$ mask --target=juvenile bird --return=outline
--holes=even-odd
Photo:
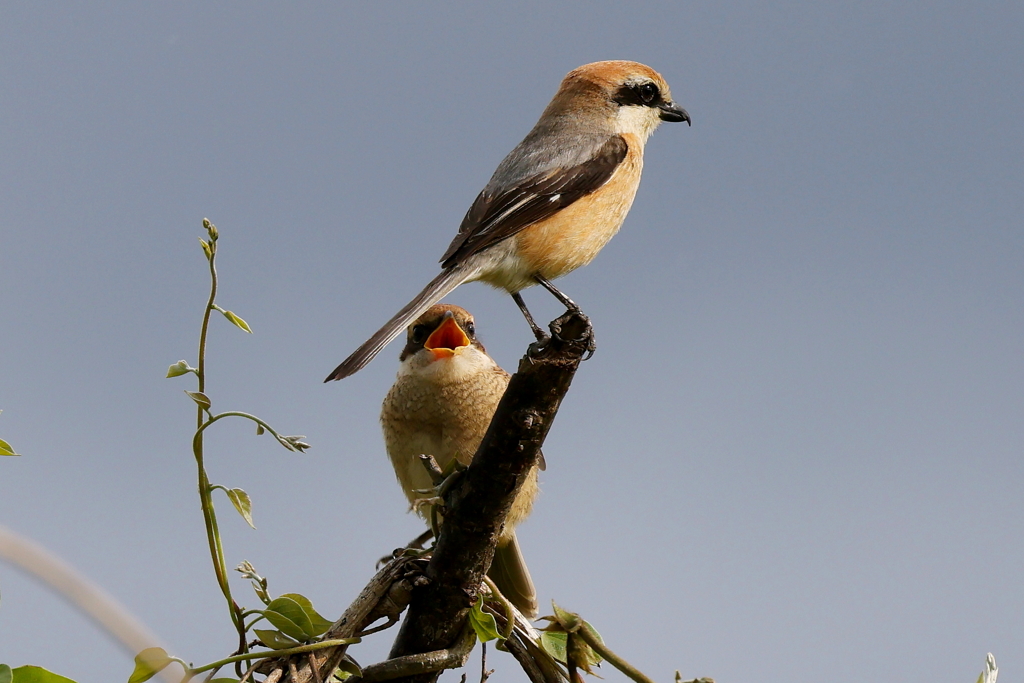
[[[324,381],[342,379],[360,370],[412,321],[462,283],[479,280],[510,293],[539,341],[548,335],[534,322],[519,291],[540,283],[569,309],[579,313],[579,307],[549,282],[589,263],[618,231],[632,203],[640,180],[645,142],[662,121],[691,123],[688,113],[673,101],[667,83],[650,67],[632,61],[605,61],[584,65],[570,72],[530,133],[498,166],[492,177],[470,207],[452,243],[441,258],[442,271],[420,293],[342,363]]]
[[[453,459],[468,465],[477,451],[509,381],[509,375],[494,362],[477,338],[472,315],[458,306],[439,304],[431,307],[409,326],[406,345],[401,354],[397,379],[384,400],[381,416],[386,448],[399,482],[410,503],[430,497],[433,484],[418,456],[422,454],[432,455],[443,470]],[[498,544],[489,574],[503,594],[528,618],[537,615],[536,592],[513,528],[529,515],[538,490],[537,467],[528,474],[513,504]],[[418,511],[426,517],[429,510],[421,505]]]

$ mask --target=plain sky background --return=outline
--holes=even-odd
[[[110,591],[183,657],[199,664],[229,654],[235,646],[206,552],[191,450],[194,378],[163,379],[168,364],[194,357],[208,282],[199,243],[204,215],[220,228],[221,303],[251,323],[252,337],[216,319],[209,344],[208,392],[216,410],[247,410],[314,445],[306,455],[289,453],[241,422],[218,425],[207,442],[212,480],[251,493],[257,532],[219,499],[229,565],[249,558],[270,581],[271,593],[306,593],[325,616],[336,618],[372,574],[375,559],[418,533],[383,451],[377,413],[397,367],[397,343],[354,378],[323,386],[325,375],[431,278],[465,211],[503,156],[526,134],[568,70],[596,59],[634,59],[660,70],[694,126],[663,125],[648,144],[644,182],[624,228],[592,265],[559,282],[594,320],[599,350],[580,370],[545,446],[548,466],[534,515],[518,533],[542,598],[584,614],[617,651],[659,681],[712,675],[719,683],[824,680],[974,681],[991,650],[1007,682],[1024,680],[1024,42],[1024,5],[1019,2],[807,2],[668,3],[3,3],[0,27],[0,435],[25,455],[0,461],[0,523],[42,544]],[[53,594],[12,567],[0,564],[0,662],[39,664],[85,683],[127,680],[132,659]],[[473,283],[448,298],[475,313],[481,337],[499,363],[513,369],[532,337],[510,297]],[[352,651],[363,664],[382,658],[393,636],[389,631]],[[537,288],[524,295],[540,320],[561,313],[551,296]],[[497,681],[525,680],[506,655],[489,657]],[[233,579],[240,602],[257,605],[245,582]]]

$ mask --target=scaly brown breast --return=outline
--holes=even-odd
[[[508,375],[496,367],[494,371],[482,372],[465,381],[438,384],[407,376],[397,381],[383,402],[381,418],[387,452],[404,493],[411,503],[417,499],[429,497],[432,484],[418,456],[422,454],[432,455],[443,469],[454,457],[464,464],[470,463],[485,434],[497,405],[508,383]],[[537,492],[537,473],[535,469],[530,474],[515,502],[506,525],[506,536],[511,534],[514,527],[528,515]]]

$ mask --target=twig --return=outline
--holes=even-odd
[[[256,662],[247,670],[239,681],[239,683],[245,683],[252,676],[260,662]]]
[[[444,670],[464,666],[477,639],[471,627],[467,624],[455,645],[451,648],[391,658],[383,662],[365,667],[361,683],[373,683],[379,681],[388,681],[420,674],[438,673]]]
[[[20,568],[69,601],[117,641],[129,655],[133,656],[157,644],[159,640],[146,626],[132,615],[113,597],[74,568],[39,544],[0,525],[0,559]],[[168,683],[178,683],[181,676],[170,669],[164,669],[159,675]]]
[[[485,642],[481,644],[481,676],[480,683],[485,683],[494,672],[494,670],[487,670],[486,666],[487,644]]]
[[[308,656],[310,670],[313,676],[315,683],[324,683],[319,669],[319,664],[313,652],[310,652]]]

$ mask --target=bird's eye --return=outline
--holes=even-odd
[[[660,94],[657,86],[652,83],[643,83],[637,87],[641,100],[646,104],[650,104],[657,100]]]
[[[429,335],[429,330],[427,326],[421,324],[413,327],[411,337],[411,341],[416,344],[423,344]]]
[[[473,338],[475,337],[475,323],[471,320],[466,322],[465,329],[466,333],[468,337]]]

